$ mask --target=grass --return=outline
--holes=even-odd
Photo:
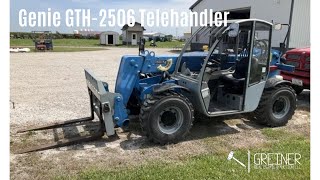
[[[290,132],[282,130],[269,128],[264,128],[266,129],[262,129],[261,132],[262,134],[268,137],[268,139],[278,141],[286,141],[304,138],[303,136],[299,136]]]
[[[96,169],[94,168],[88,169],[75,176],[61,176],[56,179],[137,179],[245,179],[252,180],[269,178],[268,179],[310,179],[310,141],[304,137],[280,130],[266,129],[261,132],[273,143],[266,144],[266,146],[262,148],[256,148],[250,149],[253,160],[253,154],[258,153],[300,153],[302,158],[300,160],[301,165],[297,166],[299,169],[256,169],[251,166],[251,171],[249,174],[246,169],[241,166],[234,161],[227,161],[227,153],[223,154],[208,154],[188,158],[179,162],[174,163],[154,162],[136,167],[117,169]],[[247,149],[242,149],[235,152],[235,157],[243,162],[247,162]],[[277,142],[273,141],[276,136],[281,136],[281,142]]]
[[[100,40],[96,39],[54,39],[53,41],[54,47],[61,46],[80,47],[105,47],[100,45]],[[32,40],[30,39],[10,39],[10,46],[18,46],[16,47],[23,46],[34,47],[34,44]],[[184,42],[174,41],[170,42],[156,42],[157,46],[157,48],[167,48],[182,47],[182,44],[184,44]],[[131,46],[121,45],[117,47],[123,47],[127,48],[129,47],[136,48],[139,46]],[[150,42],[146,42],[146,48],[150,48]]]
[[[156,42],[157,48],[170,48],[181,47],[179,48],[183,47],[182,45],[186,43],[184,42],[177,41],[173,41],[171,42]],[[150,48],[150,42],[146,42],[146,46],[145,46],[146,48]]]
[[[82,47],[54,47],[53,51],[51,52],[73,52],[88,51],[106,50],[106,48],[98,48]],[[34,48],[33,50],[32,48],[32,52],[35,52]],[[52,51],[47,51],[50,52]]]
[[[82,47],[96,47],[100,46],[99,43],[100,43],[99,40],[95,39],[54,39],[53,41],[53,45],[56,46],[65,46]],[[33,41],[30,39],[10,39],[10,46],[29,46],[33,47],[34,45]]]
[[[57,46],[59,47],[54,47],[54,49],[52,50],[44,51],[47,52],[73,52],[90,51],[107,50],[107,48],[99,47],[61,47]],[[43,52],[41,51],[36,51],[34,47],[28,47],[30,48],[30,52]]]

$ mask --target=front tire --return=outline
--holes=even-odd
[[[150,141],[161,144],[176,143],[181,140],[184,139],[189,132],[193,124],[194,118],[194,111],[192,105],[187,98],[181,95],[174,92],[167,92],[157,95],[153,95],[147,99],[146,99],[141,108],[140,115],[140,120],[143,131]]]
[[[280,85],[264,91],[259,104],[258,107],[253,114],[255,119],[258,123],[272,127],[277,127],[286,125],[288,122],[292,117],[293,116],[296,109],[296,94],[292,87],[290,86],[284,85]]]

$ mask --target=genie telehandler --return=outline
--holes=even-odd
[[[140,40],[139,55],[126,55],[122,57],[119,68],[114,92],[110,91],[107,83],[98,79],[91,70],[84,69],[90,101],[91,117],[66,121],[46,126],[23,130],[18,132],[33,131],[64,126],[93,120],[95,113],[101,122],[100,131],[94,135],[65,140],[50,144],[23,150],[22,153],[53,148],[96,139],[104,135],[115,136],[115,127],[126,127],[130,121],[130,115],[139,115],[140,122],[144,133],[150,141],[161,144],[176,143],[186,137],[193,125],[195,113],[208,117],[223,116],[244,113],[250,114],[254,120],[261,124],[272,127],[284,126],[292,117],[296,108],[296,95],[291,86],[291,82],[284,80],[279,74],[279,70],[294,71],[294,67],[280,63],[281,54],[271,49],[272,31],[280,26],[262,20],[254,19],[228,21],[228,25],[219,27],[214,26],[200,27],[187,42],[179,55],[157,55],[144,49],[144,41]],[[196,45],[207,46],[208,51],[191,51],[190,47]]]

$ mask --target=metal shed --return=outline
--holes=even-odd
[[[119,33],[112,31],[105,31],[107,32],[102,32],[100,35],[100,44],[103,45],[118,45],[119,43]]]
[[[291,28],[289,32],[289,42],[284,43],[290,48],[299,48],[303,47],[310,46],[310,0],[242,0],[197,0],[190,8],[191,11],[196,12],[200,12],[206,9],[213,9],[214,12],[221,11],[229,11],[230,13],[227,19],[242,19],[253,18],[262,19],[274,23],[291,24]],[[277,48],[283,43],[286,35],[288,31],[288,27],[284,27],[281,31],[274,31],[272,39],[272,47]],[[192,27],[192,32],[194,32],[199,27]]]

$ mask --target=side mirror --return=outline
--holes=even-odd
[[[278,23],[280,24],[275,24],[274,27],[275,30],[281,30],[282,28],[282,24]]]
[[[232,23],[229,27],[228,36],[231,37],[237,37],[239,32],[239,24],[237,23]]]

